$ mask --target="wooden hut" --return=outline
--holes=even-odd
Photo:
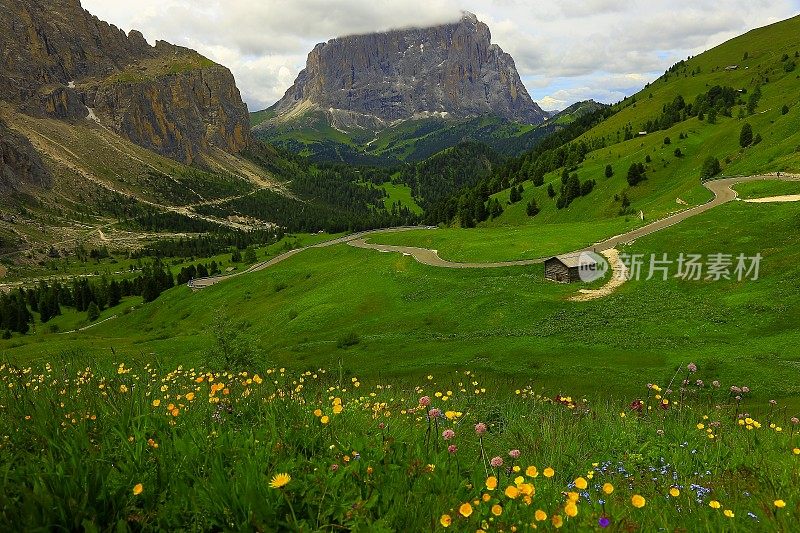
[[[581,252],[552,257],[544,262],[545,279],[561,283],[581,282],[580,271],[581,266],[587,266],[595,261],[587,254],[583,256],[583,264],[581,261]]]

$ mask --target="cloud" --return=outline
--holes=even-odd
[[[678,60],[703,51],[745,31],[786,18],[800,11],[800,0],[727,0],[723,6],[713,0],[634,0],[626,3],[615,0],[543,0],[533,4],[525,0],[338,0],[140,0],[135,4],[125,0],[83,0],[83,5],[94,14],[127,30],[140,29],[151,42],[161,39],[193,48],[232,69],[250,109],[262,109],[279,99],[303,67],[307,55],[316,43],[338,36],[413,26],[425,26],[456,20],[463,9],[475,12],[491,29],[494,41],[513,56],[525,84],[541,101],[570,103],[588,93],[608,102],[638,88]]]

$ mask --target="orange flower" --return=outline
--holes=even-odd
[[[473,512],[473,509],[471,504],[467,502],[467,503],[462,504],[459,509],[459,512],[462,516],[467,517],[471,516]]]

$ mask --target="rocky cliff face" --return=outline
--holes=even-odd
[[[0,193],[6,193],[27,186],[35,186],[40,187],[48,185],[49,177],[38,154],[28,140],[7,128],[4,122],[0,119]]]
[[[13,104],[19,111],[36,116],[46,116],[69,120],[94,120],[140,145],[186,163],[198,162],[214,146],[231,153],[239,152],[247,145],[249,126],[248,113],[230,71],[190,50],[160,42],[152,48],[139,32],[125,33],[93,16],[82,8],[79,0],[0,0],[0,99]]]
[[[314,108],[349,117],[356,122],[374,117],[384,121],[404,120],[421,115],[446,114],[455,118],[489,115],[536,125],[545,119],[545,114],[532,100],[521,81],[512,58],[491,41],[490,29],[473,15],[467,13],[459,22],[430,28],[400,30],[380,33],[339,38],[317,45],[309,55],[305,69],[275,107],[279,116],[292,116],[299,109]]]

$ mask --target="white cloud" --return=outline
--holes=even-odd
[[[140,29],[151,42],[160,38],[193,48],[232,69],[250,109],[261,109],[277,101],[294,80],[314,44],[338,36],[412,26],[432,25],[456,19],[462,10],[474,11],[491,28],[494,41],[513,56],[529,91],[542,102],[568,104],[588,94],[607,102],[620,99],[626,91],[637,89],[679,59],[702,51],[750,29],[786,18],[800,11],[800,0],[728,0],[723,4],[710,0],[635,0],[625,3],[614,0],[542,0],[534,4],[524,0],[338,0],[140,0],[135,5],[127,0],[83,0],[83,5],[94,14],[127,30]]]

